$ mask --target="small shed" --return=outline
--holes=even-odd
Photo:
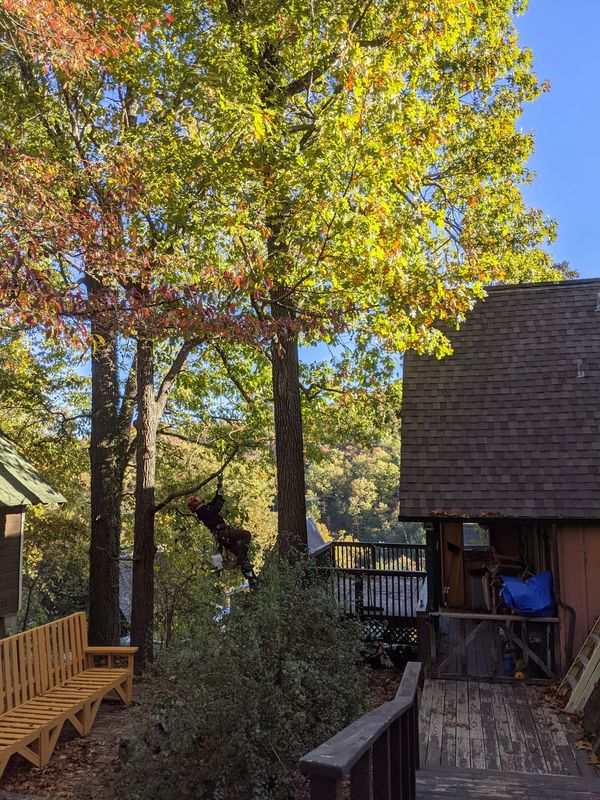
[[[21,598],[23,537],[26,506],[42,504],[61,504],[67,501],[62,495],[45,482],[38,472],[18,451],[15,446],[7,437],[0,433],[0,637],[16,633],[16,616],[20,608]]]
[[[400,496],[401,519],[423,522],[428,531],[428,607],[441,633],[443,624],[457,645],[452,652],[465,661],[466,641],[475,643],[483,614],[502,616],[498,594],[501,573],[520,577],[549,570],[552,574],[556,611],[543,636],[536,632],[537,656],[555,672],[565,671],[600,612],[600,346],[600,279],[489,288],[486,300],[478,302],[460,329],[449,334],[454,354],[440,360],[408,352],[404,368]],[[497,624],[506,628],[500,639],[506,655],[514,645],[515,624],[499,619]],[[484,641],[477,658],[487,659],[492,648]],[[523,632],[535,625],[524,622],[517,637],[527,647]],[[456,628],[450,633],[448,619]]]

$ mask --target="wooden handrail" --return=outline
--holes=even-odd
[[[377,797],[388,800],[399,797],[408,800],[415,800],[415,773],[419,765],[418,705],[417,698],[418,687],[421,671],[421,664],[417,662],[408,662],[400,686],[394,700],[385,703],[349,725],[343,730],[302,758],[299,763],[299,770],[310,778],[311,800],[337,800],[340,795],[342,780],[349,776],[352,796],[371,797],[376,787]]]
[[[441,611],[430,612],[430,616],[435,617],[439,617],[470,620],[482,620],[495,621],[518,622],[559,623],[560,619],[557,617],[543,617],[525,616],[514,614],[496,614],[484,612],[463,612]]]

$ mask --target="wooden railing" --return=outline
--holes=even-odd
[[[409,661],[394,701],[385,703],[357,720],[323,744],[302,758],[299,764],[300,771],[309,777],[311,800],[340,800],[343,780],[349,779],[351,799],[374,798],[381,800],[414,800],[416,796],[416,771],[419,767],[418,688],[422,664]]]

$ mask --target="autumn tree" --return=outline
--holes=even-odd
[[[171,33],[176,17],[153,2],[122,9],[123,21],[119,23],[97,4],[83,13],[81,37],[89,46],[87,61],[82,50],[72,64],[52,40],[42,43],[39,33],[45,17],[26,14],[29,27],[21,25],[22,6],[15,7],[6,18],[7,47],[3,78],[5,143],[0,158],[3,187],[0,193],[1,254],[7,267],[0,281],[0,292],[11,324],[42,327],[47,336],[91,348],[91,438],[90,635],[93,641],[114,643],[119,636],[118,569],[123,478],[128,464],[135,453],[136,491],[132,640],[140,646],[140,660],[151,650],[155,514],[163,505],[154,502],[157,428],[171,390],[189,355],[202,342],[214,339],[260,341],[269,325],[236,310],[235,295],[241,291],[239,277],[223,267],[218,234],[229,180],[235,176],[229,130],[238,123],[234,104],[215,107],[202,70],[194,68],[187,45],[197,31],[188,17],[178,33]],[[118,40],[112,49],[86,37],[98,18],[106,29],[114,24]],[[157,348],[164,344],[161,375],[156,371]],[[134,351],[128,363],[122,357]]]
[[[265,276],[266,287],[250,296],[258,318],[276,318],[282,325],[271,347],[278,472],[280,543],[284,549],[305,544],[304,468],[298,362],[298,341],[335,340],[343,333],[354,335],[365,345],[373,338],[382,351],[415,348],[443,355],[449,347],[439,325],[461,321],[488,282],[540,279],[555,275],[543,244],[553,233],[553,223],[523,202],[520,188],[532,178],[526,164],[532,149],[532,137],[515,126],[524,103],[534,100],[544,89],[531,70],[531,54],[519,46],[512,16],[526,5],[509,0],[446,0],[433,4],[425,0],[321,1],[284,4],[270,0],[229,0],[222,6],[206,6],[212,42],[217,40],[231,70],[212,80],[216,98],[245,91],[240,113],[254,120],[252,135],[236,136],[236,154],[243,190],[229,218],[238,223],[227,241],[231,264],[242,264],[255,286],[257,271]]]

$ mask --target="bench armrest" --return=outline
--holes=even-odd
[[[86,668],[95,667],[95,657],[100,657],[107,656],[106,668],[113,668],[114,664],[114,657],[127,657],[127,667],[128,671],[133,672],[133,656],[138,651],[139,647],[126,646],[122,647],[118,646],[94,646],[90,647],[86,647],[84,651]]]

